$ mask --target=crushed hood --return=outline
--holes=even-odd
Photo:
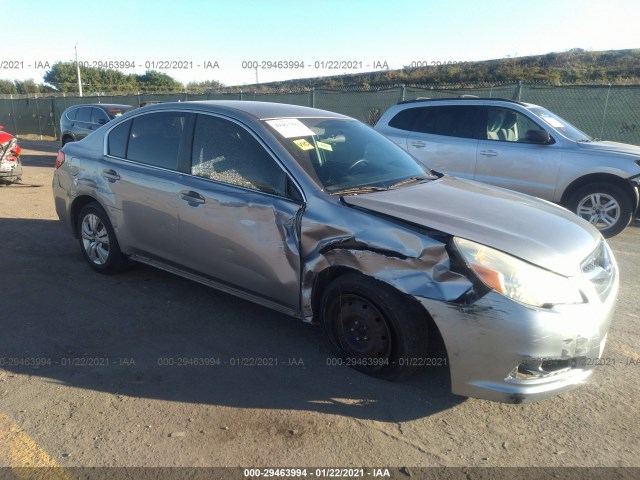
[[[345,203],[480,243],[505,252],[554,272],[567,276],[580,274],[580,262],[593,252],[601,239],[600,233],[585,221],[568,211],[551,203],[526,195],[499,188],[492,187],[476,182],[445,176],[437,180],[387,191],[343,197]]]

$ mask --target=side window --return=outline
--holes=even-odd
[[[138,116],[132,119],[132,123],[130,131],[126,159],[173,170],[177,170],[178,157],[181,139],[186,119],[186,114],[181,112],[155,112]]]
[[[111,130],[108,137],[108,154],[120,158],[126,158],[126,152],[128,139],[132,121],[130,120],[120,124]]]
[[[91,123],[98,124],[104,124],[108,122],[109,120],[108,116],[106,115],[102,109],[93,107],[95,108],[92,108],[92,112]],[[99,121],[103,119],[102,123]]]
[[[389,126],[399,129],[408,131],[412,131],[415,123],[417,119],[420,115],[423,112],[424,108],[410,108],[401,111],[392,118],[389,122]]]
[[[226,183],[282,196],[286,196],[287,186],[287,175],[269,154],[246,129],[233,122],[209,115],[199,114],[196,119],[193,142],[191,165],[191,174]]]
[[[77,108],[73,108],[75,109],[71,109],[66,115],[69,120],[75,120],[75,118],[79,109]]]
[[[91,119],[91,112],[92,108],[90,107],[82,107],[77,110],[77,111],[75,119],[76,121],[85,122],[89,123]]]
[[[525,143],[529,143],[528,138],[533,131],[545,131],[525,115],[510,109],[494,107],[490,107],[487,112],[486,133],[486,139],[500,141]]]
[[[454,106],[438,106],[425,108],[423,113],[417,121],[415,130],[424,133],[463,138],[477,138],[477,108],[473,106],[456,105]]]

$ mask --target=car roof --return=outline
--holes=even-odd
[[[67,110],[78,107],[86,107],[84,106],[93,107],[117,108],[133,108],[133,105],[123,104],[101,103],[87,103],[85,104],[77,104],[69,107]]]
[[[206,101],[169,102],[143,107],[137,111],[151,111],[180,108],[185,109],[201,110],[222,113],[226,113],[238,115],[247,115],[259,120],[274,118],[302,118],[306,117],[313,118],[323,117],[342,118],[351,118],[344,115],[319,109],[296,105],[256,101],[232,100],[209,100]]]
[[[479,97],[467,96],[443,98],[421,98],[403,101],[397,104],[400,105],[426,103],[449,102],[479,102],[483,103],[492,102],[505,102],[515,104],[525,107],[537,106],[536,105],[515,100],[497,97]]]

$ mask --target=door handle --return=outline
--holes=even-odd
[[[416,142],[412,142],[411,145],[416,148],[423,148],[427,145],[423,142],[419,141],[414,141]]]
[[[187,202],[191,206],[197,206],[205,203],[205,198],[197,192],[191,191],[181,191],[180,194],[181,199]]]
[[[101,176],[111,183],[113,183],[121,179],[121,178],[114,169],[104,169]]]
[[[497,156],[498,154],[496,151],[492,150],[485,150],[479,152],[481,155],[490,157]]]

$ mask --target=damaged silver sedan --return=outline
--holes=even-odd
[[[441,340],[448,358],[454,394],[517,403],[542,399],[572,388],[586,380],[603,350],[617,295],[619,274],[610,248],[595,228],[566,210],[533,197],[431,172],[407,153],[364,124],[343,115],[304,107],[260,102],[226,101],[167,103],[134,110],[104,126],[80,142],[67,144],[58,155],[53,182],[56,211],[76,236],[82,253],[92,268],[105,274],[120,271],[131,261],[149,264],[322,326],[338,353],[360,371],[380,378],[397,379],[408,376],[429,356],[435,339]]]

